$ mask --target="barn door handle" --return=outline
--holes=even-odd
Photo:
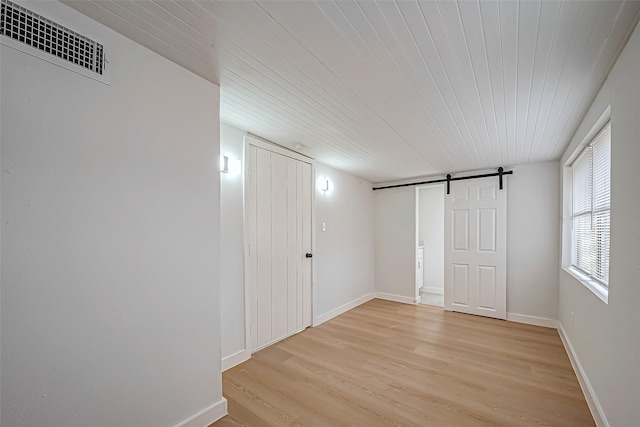
[[[312,254],[310,253],[306,253],[305,257],[308,258],[312,258]]]

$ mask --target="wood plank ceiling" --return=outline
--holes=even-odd
[[[68,1],[64,3],[207,79],[221,85],[221,121],[302,152],[326,164],[376,182],[558,159],[634,28],[640,15],[640,2],[634,1],[379,1],[204,1],[181,0],[161,1]],[[117,63],[119,54],[113,51],[111,60]]]

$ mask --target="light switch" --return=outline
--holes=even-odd
[[[326,222],[322,222],[322,232],[326,232]]]

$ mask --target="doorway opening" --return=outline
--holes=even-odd
[[[416,300],[423,304],[444,307],[444,236],[445,220],[444,215],[445,193],[444,184],[433,184],[416,188]]]

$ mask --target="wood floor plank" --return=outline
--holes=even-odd
[[[401,304],[377,299],[368,302],[315,328],[311,328],[254,354],[250,360],[223,373],[223,393],[228,399],[228,415],[210,427],[241,426],[304,426],[477,426],[493,425],[516,426],[591,426],[595,425],[557,331],[552,329],[445,311],[435,307]]]

